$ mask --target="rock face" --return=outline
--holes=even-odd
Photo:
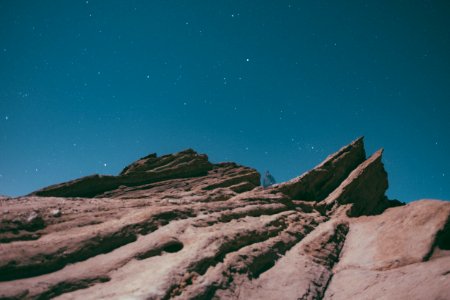
[[[206,175],[208,171],[212,169],[213,165],[208,160],[207,155],[200,155],[190,149],[171,155],[166,155],[158,158],[155,154],[151,154],[139,160],[128,166],[117,176],[92,175],[64,183],[59,184],[48,187],[35,192],[31,195],[42,196],[75,197],[90,197],[101,196],[104,192],[113,190],[123,186],[139,186],[144,184],[172,179]]]
[[[329,157],[314,169],[292,180],[264,189],[260,186],[260,175],[256,170],[233,163],[211,164],[207,157],[190,150],[158,157],[154,153],[129,165],[117,176],[94,175],[41,189],[24,198],[0,198],[0,299],[9,299],[192,299],[447,299],[450,292],[450,201],[422,200],[402,206],[401,202],[388,200],[385,195],[388,183],[381,150],[366,159],[363,140],[359,139]]]

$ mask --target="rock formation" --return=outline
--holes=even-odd
[[[94,175],[44,188],[24,197],[0,199],[0,299],[9,299],[236,299],[449,299],[450,291],[450,202],[434,200],[421,200],[404,205],[400,202],[388,200],[385,195],[388,183],[381,150],[366,159],[362,137],[338,151],[312,170],[294,179],[265,189],[260,186],[260,175],[256,170],[233,163],[210,164],[206,155],[201,155],[190,149],[179,153],[159,157],[154,153],[129,165],[117,176]]]

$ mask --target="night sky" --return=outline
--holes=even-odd
[[[427,197],[450,200],[450,5],[448,1],[123,1],[38,1],[0,0],[0,194],[14,196],[26,194],[41,187],[95,173],[116,174],[127,164],[152,152],[162,155],[190,148],[209,155],[212,162],[231,161],[256,168],[261,172],[269,169],[278,182],[290,179],[317,165],[327,156],[360,136],[365,136],[366,148],[369,155],[382,146],[385,150],[383,160],[389,176],[388,197],[408,201]]]

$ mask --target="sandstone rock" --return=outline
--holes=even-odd
[[[231,298],[246,299],[321,299],[325,290],[332,275],[332,267],[338,260],[348,229],[348,224],[344,222],[333,220],[321,224],[313,231],[290,250],[270,269],[263,273],[259,278],[241,283],[237,290]]]
[[[376,214],[382,211],[389,206],[385,197],[385,192],[388,187],[387,174],[381,161],[382,149],[378,151],[352,171],[346,179],[331,193],[322,201],[315,206],[324,213],[330,213],[335,211],[337,207],[343,204],[351,204],[351,209],[347,210],[347,213],[352,216],[357,216],[365,214]]]
[[[382,163],[381,150],[366,160],[363,139],[359,139],[329,157],[314,169],[290,181],[264,189],[259,186],[260,176],[256,170],[233,163],[211,164],[205,155],[200,155],[191,149],[171,155],[158,156],[151,154],[129,165],[117,176],[96,175],[45,188],[26,197],[3,199],[0,223],[0,299],[297,299],[445,299],[450,283],[450,202],[425,200],[398,207],[402,203],[386,199],[387,174]],[[426,289],[419,286],[426,283]]]
[[[350,230],[347,236],[342,255],[334,271],[334,275],[324,299],[448,299],[450,289],[450,202],[446,202],[434,200],[423,200],[411,203],[403,207],[391,208],[379,216],[363,217],[351,220]]]
[[[208,160],[207,155],[199,155],[194,150],[189,149],[178,153],[170,155],[166,155],[159,158],[152,154],[137,161],[124,169],[118,176],[100,175],[93,175],[67,182],[51,186],[32,193],[32,195],[43,196],[74,197],[94,197],[123,186],[131,187],[170,179],[200,176],[205,174],[214,167]]]
[[[365,160],[365,151],[362,137],[344,147],[334,154],[324,159],[326,160],[310,171],[302,175],[287,182],[276,185],[273,189],[283,192],[293,199],[310,200],[314,201],[323,200],[330,193],[361,163]]]

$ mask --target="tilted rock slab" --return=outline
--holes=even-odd
[[[385,195],[388,185],[381,149],[367,159],[361,137],[327,158],[314,169],[292,180],[264,189],[260,186],[260,175],[256,170],[233,163],[211,164],[206,156],[190,150],[159,157],[154,153],[129,165],[117,176],[94,175],[44,188],[25,197],[0,199],[0,299],[351,299],[447,299],[450,294],[450,201],[422,200],[404,205],[400,202],[388,200]]]

